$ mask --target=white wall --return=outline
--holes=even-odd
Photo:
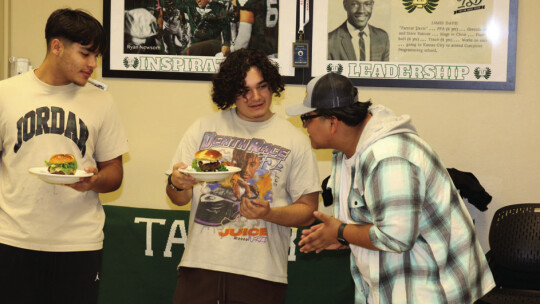
[[[0,80],[4,79],[8,77],[8,73],[7,69],[8,65],[8,59],[7,55],[8,49],[8,40],[7,38],[9,17],[7,8],[8,2],[4,0],[0,0],[0,17],[1,15],[0,24]]]
[[[496,91],[361,87],[363,95],[371,96],[374,102],[384,104],[399,114],[410,114],[422,137],[430,143],[442,158],[446,166],[473,173],[494,199],[485,213],[472,211],[484,249],[488,248],[488,227],[494,211],[505,204],[538,202],[538,190],[540,178],[540,162],[536,157],[540,148],[540,105],[539,82],[540,61],[537,54],[540,47],[539,36],[535,29],[539,28],[540,22],[537,13],[540,9],[540,1],[524,0],[519,2],[516,90],[512,91]],[[122,188],[117,192],[101,196],[105,204],[164,209],[177,209],[168,200],[164,192],[165,182],[164,174],[178,142],[187,126],[198,116],[215,111],[209,96],[210,89],[209,82],[187,81],[101,78],[101,69],[94,71],[93,77],[105,82],[118,103],[130,142],[130,153],[125,159],[125,179]],[[38,67],[45,55],[44,25],[48,16],[53,10],[61,7],[84,8],[102,21],[102,1],[64,0],[11,0],[11,43],[9,48],[10,56],[30,58],[33,67]],[[304,87],[297,85],[288,85],[283,97],[274,103],[274,111],[284,116],[284,108],[303,99]],[[330,151],[317,151],[322,178],[329,173]],[[299,127],[297,118],[291,120]]]

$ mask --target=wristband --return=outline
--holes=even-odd
[[[343,233],[344,229],[347,224],[343,223],[339,226],[338,233],[337,239],[337,241],[343,245],[349,246],[349,242],[344,238]]]
[[[172,175],[171,173],[168,177],[168,186],[172,189],[176,191],[183,191],[184,189],[179,188],[175,186],[172,182]]]

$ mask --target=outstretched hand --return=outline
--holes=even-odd
[[[341,224],[341,221],[318,211],[314,211],[314,216],[322,222],[322,223],[313,226],[309,229],[303,230],[300,242],[299,241],[300,252],[307,253],[314,251],[318,253],[326,249],[341,249],[347,247],[337,241],[337,233],[338,229]]]

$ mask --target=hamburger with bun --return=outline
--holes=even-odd
[[[221,162],[222,155],[219,151],[211,149],[205,149],[195,152],[195,158],[192,163],[192,168],[199,172],[209,172],[224,171],[228,171],[226,167]]]
[[[50,157],[49,161],[44,161],[48,167],[48,172],[52,174],[67,175],[74,175],[77,169],[77,163],[75,157],[71,154],[55,154]]]

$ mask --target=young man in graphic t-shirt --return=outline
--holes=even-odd
[[[185,250],[179,266],[178,282],[174,297],[176,303],[280,303],[284,301],[287,279],[287,260],[292,226],[308,226],[314,221],[313,213],[318,207],[319,180],[316,160],[307,138],[289,122],[271,112],[272,95],[280,95],[284,88],[281,76],[263,51],[250,49],[243,49],[230,54],[220,67],[219,73],[213,78],[213,101],[222,111],[199,119],[185,132],[171,163],[172,172],[166,191],[172,202],[178,205],[184,205],[192,201],[188,237]],[[225,181],[201,183],[177,170],[191,165],[196,152],[202,149],[213,149],[222,152],[224,162],[238,167],[242,170]]]

